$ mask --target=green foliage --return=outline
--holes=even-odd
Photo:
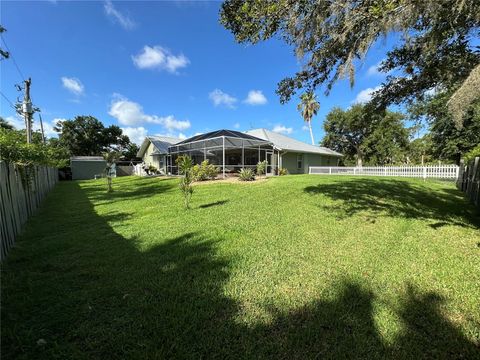
[[[38,142],[34,142],[30,144],[26,144],[26,138],[23,131],[0,129],[0,159],[7,162],[25,166],[38,165],[45,165],[55,167],[65,167],[68,163],[69,158],[68,154],[64,148],[55,146],[55,144]]]
[[[463,156],[464,159],[467,163],[471,161],[477,157],[480,157],[480,143],[475,147],[473,148],[469,151]]]
[[[137,154],[139,150],[139,147],[134,143],[125,144],[122,150],[122,159],[127,160],[133,160],[137,158]]]
[[[408,146],[407,155],[409,162],[413,164],[418,164],[422,165],[430,163],[434,160],[432,153],[432,139],[430,134],[427,134],[422,137],[412,140]]]
[[[0,129],[11,130],[15,129],[14,128],[11,124],[7,122],[4,118],[0,116]]]
[[[404,163],[406,162],[406,154],[409,144],[409,131],[404,127],[403,123],[404,115],[388,111],[383,113],[383,117],[379,119],[378,123],[374,124],[372,131],[364,141],[362,147],[365,158],[367,164],[376,165],[382,165]]]
[[[196,164],[192,169],[192,174],[195,182],[196,181],[203,181],[216,179],[216,178],[218,174],[219,170],[215,165],[211,164],[210,165],[208,160],[204,160],[200,165]]]
[[[262,161],[257,163],[256,168],[256,174],[259,176],[264,175],[266,170],[267,165],[267,161],[265,160]]]
[[[444,92],[441,92],[431,97],[419,101],[409,107],[410,118],[419,121],[425,121],[429,127],[432,145],[431,152],[434,158],[443,161],[452,161],[459,163],[462,156],[480,143],[480,99],[464,109],[463,126],[458,128],[448,108],[447,102],[452,90]]]
[[[255,43],[272,38],[280,38],[293,47],[303,66],[295,75],[284,79],[278,85],[277,92],[282,103],[287,102],[299,90],[313,91],[317,88],[323,86],[327,94],[339,79],[349,77],[352,87],[355,79],[356,66],[375,42],[393,33],[404,33],[379,67],[381,72],[390,73],[375,99],[380,104],[397,103],[423,95],[425,91],[437,86],[448,87],[461,83],[480,62],[476,41],[480,21],[480,2],[476,0],[423,0],[395,0],[373,1],[341,0],[327,1],[307,0],[301,1],[279,0],[274,2],[261,0],[227,0],[221,5],[220,22],[234,34],[236,40],[241,43]]]
[[[147,170],[148,168],[148,173],[151,174],[157,174],[158,169],[153,165],[151,164],[149,164]]]
[[[279,168],[278,171],[278,175],[281,176],[288,175],[288,170],[285,168]]]
[[[194,180],[192,169],[193,167],[193,161],[190,157],[186,155],[182,155],[176,159],[176,163],[178,167],[179,174],[184,176],[180,180],[179,187],[184,197],[184,203],[185,209],[190,209],[190,202],[192,195],[194,191],[192,184]]]
[[[332,109],[325,119],[324,126],[326,134],[321,144],[341,153],[346,157],[342,160],[346,163],[356,160],[357,166],[361,166],[365,163],[376,165],[398,163],[405,160],[405,155],[408,144],[408,138],[409,134],[408,130],[403,127],[403,114],[387,111],[378,111],[364,105],[356,104],[347,110],[343,110],[339,108]]]
[[[69,153],[76,156],[90,156],[99,155],[113,150],[122,152],[125,151],[128,155],[133,152],[132,146],[128,137],[122,133],[120,127],[113,125],[106,127],[97,119],[91,116],[76,116],[73,120],[59,121],[54,129],[59,133],[59,141],[61,145],[68,149]]]
[[[250,168],[244,168],[239,171],[239,180],[242,181],[254,181],[255,179],[255,172]]]

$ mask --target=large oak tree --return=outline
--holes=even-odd
[[[379,106],[414,100],[422,96],[428,89],[459,87],[480,62],[480,56],[477,45],[480,32],[480,1],[474,0],[308,0],[226,0],[221,7],[221,23],[234,34],[236,40],[241,43],[257,43],[273,37],[280,38],[293,47],[295,53],[303,62],[302,70],[280,81],[277,90],[282,103],[287,102],[299,89],[306,93],[322,87],[327,94],[338,79],[348,77],[353,85],[357,66],[374,43],[390,34],[395,34],[400,37],[395,46],[386,56],[380,67],[383,72],[397,71],[390,74],[380,90],[375,94],[374,101]],[[467,89],[474,89],[475,82],[470,81]],[[466,89],[464,93],[471,94]]]
[[[366,162],[373,165],[383,165],[406,161],[406,152],[409,140],[409,131],[403,126],[403,114],[383,110],[378,111],[363,105],[357,104],[346,110],[335,108],[330,111],[324,124],[325,134],[322,145],[342,153],[345,161],[356,161],[356,165],[360,167]]]
[[[111,125],[106,127],[97,118],[90,116],[76,116],[73,120],[59,121],[54,129],[59,133],[59,145],[67,148],[71,155],[80,156],[99,156],[105,153],[113,150],[121,152],[130,148],[130,141],[128,137],[122,133],[122,129],[115,125]]]

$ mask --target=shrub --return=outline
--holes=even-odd
[[[148,168],[149,173],[154,174],[158,173],[157,172],[157,168],[155,166],[151,165],[149,165]]]
[[[260,176],[264,174],[265,174],[266,169],[267,165],[267,161],[265,159],[264,161],[258,162],[256,166],[256,174]]]
[[[239,175],[239,180],[244,181],[254,181],[255,179],[255,174],[253,170],[249,168],[244,168],[240,170]]]
[[[192,186],[193,181],[194,181],[192,172],[193,166],[193,161],[189,156],[183,155],[177,158],[176,161],[179,170],[179,174],[183,175],[179,183],[179,187],[184,197],[184,205],[186,209],[190,208],[189,204],[194,190]]]
[[[279,168],[278,171],[278,175],[281,176],[286,175],[288,174],[288,170],[285,168]]]
[[[45,144],[38,139],[30,144],[26,144],[26,137],[23,131],[11,130],[0,128],[0,159],[8,163],[12,163],[23,166],[43,165],[61,168],[67,166],[69,161],[69,155],[66,149],[54,145],[49,142]],[[34,136],[34,140],[39,137]]]
[[[474,157],[480,157],[480,144],[477,145],[477,146],[473,148],[468,152],[464,155],[464,159],[466,163],[470,162],[472,160],[476,158]]]
[[[192,167],[192,174],[195,182],[196,181],[203,181],[207,180],[214,179],[216,178],[219,170],[218,169],[215,165],[211,164],[210,165],[208,160],[204,160],[199,166],[198,164]]]

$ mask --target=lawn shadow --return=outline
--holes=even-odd
[[[432,190],[426,187],[404,181],[391,179],[383,179],[355,178],[336,182],[304,187],[304,192],[313,195],[321,195],[336,201],[334,205],[325,205],[319,204],[322,208],[335,213],[339,219],[344,219],[361,212],[367,212],[372,219],[378,216],[384,216],[430,220],[438,221],[430,226],[435,229],[448,225],[476,228],[480,227],[480,217],[475,214],[474,208],[465,201],[459,191],[452,189]]]
[[[267,309],[273,317],[270,323],[247,323],[240,318],[244,304],[225,295],[225,287],[230,278],[235,259],[218,255],[217,246],[223,238],[211,238],[199,232],[185,233],[147,246],[134,234],[126,238],[115,231],[111,224],[129,219],[130,214],[118,212],[99,217],[87,196],[88,192],[72,183],[58,187],[47,200],[46,208],[33,218],[2,270],[2,359],[41,359],[64,358],[114,359],[135,358],[196,359],[202,358],[237,359],[302,359],[329,358],[399,359],[420,358],[474,358],[478,349],[438,311],[438,296],[409,289],[398,312],[404,324],[404,330],[392,344],[386,345],[375,324],[373,316],[374,293],[352,280],[344,279],[334,286],[336,295],[329,299],[320,298],[302,307],[289,311],[272,307]],[[60,199],[67,199],[63,207],[55,206]],[[51,224],[58,224],[53,235]],[[42,338],[46,343],[36,344]]]
[[[204,204],[203,204],[198,207],[203,209],[205,208],[208,208],[216,206],[220,206],[225,204],[229,202],[229,200],[220,200],[222,201],[217,201],[212,203]]]

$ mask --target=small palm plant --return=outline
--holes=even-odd
[[[193,168],[193,162],[191,158],[186,155],[182,155],[177,158],[176,161],[178,168],[179,174],[183,175],[179,183],[179,187],[184,197],[184,205],[186,209],[190,209],[190,200],[194,190],[192,184],[194,180],[194,175],[192,170]]]
[[[266,171],[267,164],[267,160],[263,160],[263,161],[257,163],[256,168],[256,172],[258,176],[264,175]]]
[[[239,180],[242,181],[254,181],[255,179],[255,175],[254,171],[250,168],[242,168],[239,173]]]
[[[117,151],[110,151],[105,153],[104,152],[103,156],[107,163],[107,165],[105,169],[105,174],[107,181],[107,192],[111,192],[113,191],[112,184],[112,179],[116,172],[115,171],[115,162],[119,159],[121,154]]]
[[[320,105],[316,98],[316,96],[312,91],[304,93],[300,97],[301,101],[298,105],[297,108],[301,113],[304,120],[308,125],[310,133],[312,145],[315,145],[314,140],[311,123],[313,116],[315,116],[320,108]]]

